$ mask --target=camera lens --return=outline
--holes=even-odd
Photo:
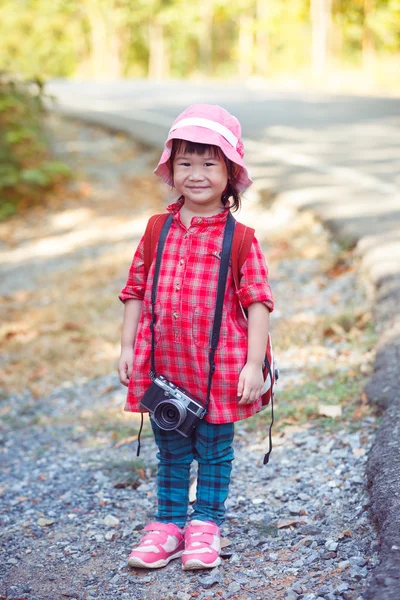
[[[166,400],[159,403],[156,408],[153,415],[153,419],[160,428],[164,430],[175,430],[183,422],[186,416],[186,407],[180,403],[169,400]]]

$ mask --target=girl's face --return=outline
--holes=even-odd
[[[199,209],[206,210],[213,214],[213,211],[219,212],[223,206],[221,197],[227,185],[228,179],[227,167],[223,158],[217,153],[207,149],[204,154],[190,153],[186,148],[181,146],[174,157],[173,162],[173,175],[174,185],[180,195],[185,196],[185,205],[193,210]]]

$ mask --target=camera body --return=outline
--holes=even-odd
[[[151,417],[156,424],[163,430],[175,430],[185,437],[189,437],[191,433],[198,423],[205,415],[206,411],[203,405],[196,399],[188,395],[186,391],[170,382],[164,377],[160,375],[155,377],[153,382],[144,395],[141,401],[141,406],[149,411]]]

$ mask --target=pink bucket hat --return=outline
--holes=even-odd
[[[172,147],[172,139],[178,139],[212,145],[219,147],[227,158],[240,167],[235,179],[236,186],[239,192],[244,191],[253,183],[249,175],[243,159],[244,149],[241,139],[241,127],[238,119],[223,108],[217,105],[203,104],[195,104],[190,106],[176,118],[169,132],[160,160],[154,173],[168,185],[173,186],[173,179],[169,164]]]

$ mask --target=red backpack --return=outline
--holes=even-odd
[[[232,265],[233,277],[236,289],[239,290],[239,278],[240,270],[248,255],[253,241],[255,230],[239,222],[236,222],[232,245]],[[169,214],[167,213],[153,215],[149,220],[144,235],[144,262],[146,274],[149,272],[153,260],[161,230]],[[269,334],[267,342],[266,354],[264,368],[264,377],[265,383],[262,398],[262,405],[267,406],[270,402],[274,392],[274,387],[278,374],[275,368],[271,337]]]

